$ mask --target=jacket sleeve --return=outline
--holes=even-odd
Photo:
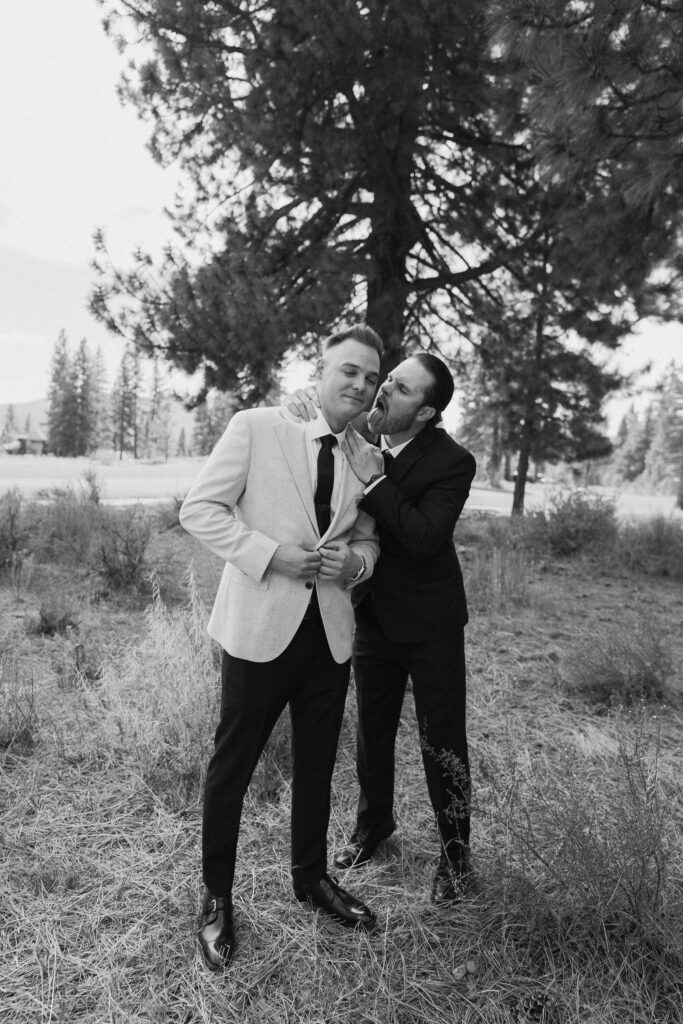
[[[256,580],[261,580],[279,543],[258,531],[250,529],[246,524],[235,516],[234,509],[246,486],[251,455],[252,435],[248,415],[238,412],[231,418],[225,431],[201,469],[181,507],[179,516],[182,526],[206,547],[224,561],[229,561],[244,573]]]
[[[365,559],[366,570],[359,583],[368,580],[373,573],[375,564],[379,555],[379,541],[374,519],[363,511],[359,512],[349,540],[349,547]],[[350,590],[358,584],[352,584],[344,589]]]
[[[360,504],[362,508],[375,518],[406,550],[412,558],[429,560],[451,537],[457,521],[469,494],[471,483],[476,471],[476,459],[468,452],[456,457],[421,495],[418,501],[409,500],[404,496],[399,487],[386,477],[379,481],[363,498]]]

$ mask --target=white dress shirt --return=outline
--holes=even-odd
[[[380,450],[382,453],[389,452],[394,458],[415,438],[410,438],[406,441],[391,448],[390,448],[385,438],[382,434],[380,440]],[[384,474],[363,490],[366,495],[384,478]]]
[[[318,455],[321,448],[320,437],[332,434],[337,438],[337,443],[332,449],[334,461],[334,479],[331,500],[331,518],[335,513],[344,474],[347,470],[347,461],[341,449],[341,442],[346,439],[346,428],[340,434],[334,434],[325,420],[319,409],[315,419],[307,421],[305,425],[305,433],[307,440],[307,452],[310,475],[314,494],[317,486],[317,467]]]

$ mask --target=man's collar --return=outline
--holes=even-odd
[[[380,440],[380,448],[382,452],[387,451],[391,453],[394,458],[409,444],[414,440],[414,437],[409,438],[408,440],[391,448],[389,446],[384,435],[381,435]]]
[[[311,440],[317,439],[334,433],[327,423],[320,409],[318,409],[316,418],[305,422],[305,432],[308,439]],[[346,438],[346,434],[347,426],[343,431],[335,435],[337,439],[338,443]]]

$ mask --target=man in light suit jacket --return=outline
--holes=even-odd
[[[372,574],[379,549],[373,519],[357,508],[364,489],[342,453],[347,423],[370,405],[377,385],[382,342],[372,329],[359,324],[328,338],[319,367],[321,417],[312,423],[286,422],[276,409],[260,408],[235,414],[186,497],[180,512],[181,525],[226,563],[209,624],[209,633],[223,648],[221,713],[206,782],[203,812],[203,877],[207,890],[198,937],[207,966],[220,971],[235,951],[232,894],[242,802],[255,767],[275,724],[287,704],[290,710],[294,764],[291,819],[292,874],[295,896],[347,925],[369,927],[375,922],[371,910],[328,877],[326,840],[330,809],[330,787],[349,678],[353,617],[349,589]]]
[[[468,617],[462,573],[453,542],[453,531],[469,493],[476,466],[473,456],[436,425],[454,393],[453,379],[445,363],[430,353],[418,353],[401,362],[384,381],[366,421],[369,432],[379,435],[377,448],[350,431],[345,445],[350,464],[365,488],[360,507],[375,518],[380,540],[380,556],[372,578],[353,591],[356,620],[353,660],[358,712],[357,763],[360,792],[356,821],[348,844],[333,860],[338,868],[359,868],[370,861],[381,841],[394,832],[394,748],[409,675],[422,745],[423,766],[442,850],[431,887],[431,899],[438,904],[454,904],[464,893],[470,880],[470,777],[466,729],[466,682],[464,630]],[[285,407],[305,418],[316,415],[316,393],[299,392],[285,402]]]

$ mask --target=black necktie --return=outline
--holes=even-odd
[[[321,537],[328,530],[331,520],[331,502],[334,479],[334,458],[333,449],[337,442],[336,436],[330,434],[320,438],[321,446],[318,454],[317,465],[317,484],[314,499],[316,515],[319,530]]]
[[[389,468],[395,457],[394,457],[389,450],[383,450],[382,454],[384,462],[384,467],[385,473],[388,472]]]

